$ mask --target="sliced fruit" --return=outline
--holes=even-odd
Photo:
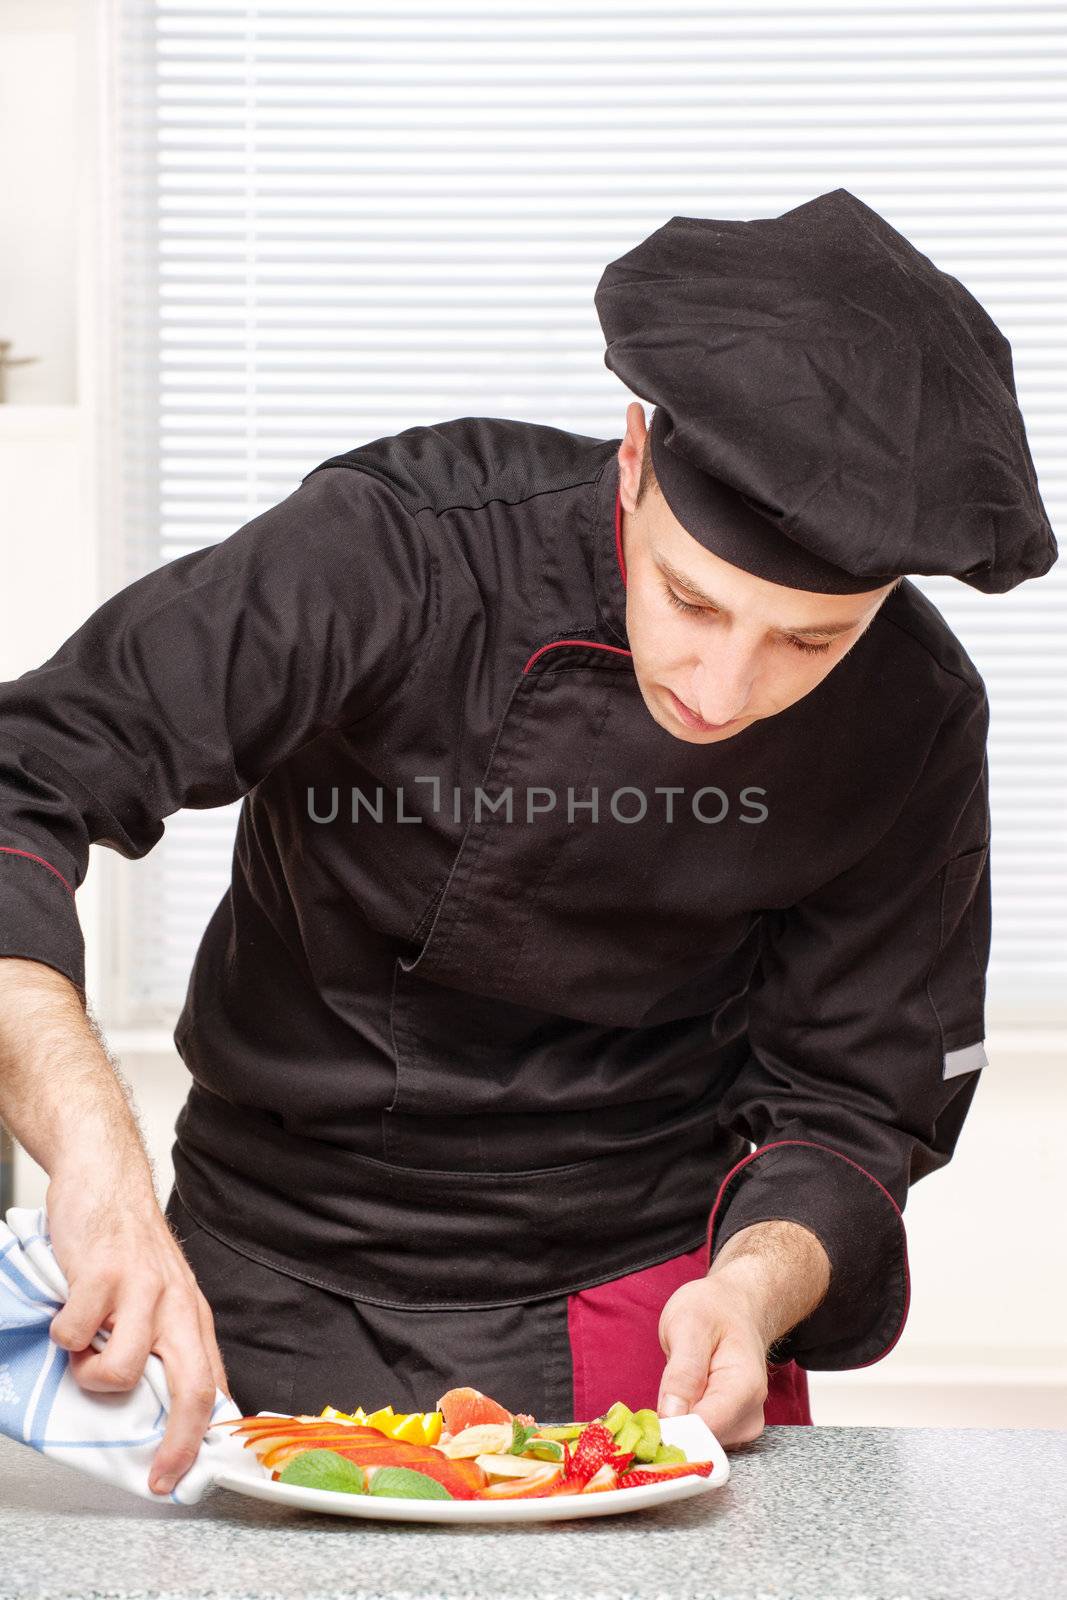
[[[684,1450],[678,1446],[661,1444],[651,1464],[657,1467],[670,1464],[683,1463],[687,1460]]]
[[[585,1493],[596,1492],[617,1488],[618,1479],[615,1470],[610,1463],[605,1463],[585,1485],[581,1492]]]
[[[617,1450],[628,1453],[637,1453],[637,1447],[642,1444],[644,1437],[641,1426],[635,1417],[631,1415],[619,1428],[614,1434]]]
[[[294,1436],[301,1432],[324,1430],[352,1429],[356,1424],[334,1419],[311,1418],[307,1419],[283,1416],[266,1418],[222,1419],[217,1423],[211,1423],[210,1427],[225,1426],[231,1428],[236,1435],[248,1438],[261,1438],[275,1436]]]
[[[624,1426],[631,1420],[633,1413],[622,1401],[613,1404],[601,1420],[616,1437]]]
[[[391,1419],[385,1431],[393,1438],[415,1443],[436,1444],[442,1432],[443,1420],[440,1412],[413,1413],[397,1416]]]
[[[638,1461],[649,1463],[653,1462],[662,1441],[661,1434],[660,1420],[656,1411],[649,1409],[641,1409],[634,1413],[633,1421],[639,1426],[639,1438],[634,1444],[627,1447],[632,1449]]]
[[[449,1459],[475,1458],[483,1454],[501,1454],[509,1450],[513,1439],[513,1423],[482,1423],[465,1429],[438,1446]]]
[[[388,1467],[406,1468],[426,1475],[443,1485],[455,1499],[470,1499],[489,1482],[487,1475],[475,1462],[466,1460],[450,1461],[434,1448],[412,1446],[399,1442],[389,1442],[391,1451],[405,1454],[388,1454],[382,1451],[367,1453],[355,1449],[348,1454],[373,1477],[374,1471]],[[416,1452],[409,1456],[408,1451]]]
[[[234,1429],[238,1436],[265,1458],[270,1451],[297,1446],[306,1450],[315,1446],[346,1445],[357,1443],[367,1448],[398,1443],[429,1448],[440,1436],[440,1412],[421,1413],[417,1411],[409,1416],[394,1416],[394,1426],[390,1431],[361,1422],[349,1422],[328,1418],[318,1418],[308,1422],[280,1420],[272,1429]]]
[[[560,1442],[568,1442],[578,1439],[587,1423],[576,1422],[562,1425],[538,1425],[538,1436]]]
[[[357,1421],[362,1422],[364,1418],[361,1411],[355,1414],[346,1414],[330,1406],[325,1406],[320,1414],[321,1418],[348,1421]]]
[[[413,1448],[391,1440],[376,1430],[341,1424],[324,1424],[319,1427],[295,1431],[288,1434],[246,1439],[245,1445],[253,1450],[264,1465],[272,1467],[301,1451],[316,1448],[334,1448],[344,1453],[359,1450],[368,1453],[384,1447],[391,1450]]]
[[[445,1430],[456,1436],[468,1427],[490,1423],[511,1423],[514,1419],[508,1410],[493,1399],[470,1387],[458,1387],[449,1391],[437,1401],[437,1410],[443,1414]]]
[[[328,1406],[321,1413],[322,1418],[355,1423],[373,1427],[389,1437],[415,1443],[436,1444],[441,1435],[444,1420],[439,1412],[423,1413],[396,1413],[390,1405],[367,1415],[360,1406],[354,1413],[347,1414]]]
[[[476,1464],[491,1478],[517,1478],[533,1476],[543,1471],[544,1463],[528,1457],[511,1455],[487,1454],[476,1457]]]
[[[378,1441],[390,1446],[394,1443],[375,1431],[327,1424],[333,1430],[328,1432],[322,1429],[294,1431],[284,1435],[257,1435],[243,1439],[244,1447],[252,1450],[265,1465],[275,1465],[278,1455],[289,1456],[300,1451],[315,1448],[345,1448],[360,1444],[369,1449]]]
[[[552,1494],[562,1478],[562,1469],[557,1466],[540,1467],[536,1473],[513,1479],[503,1479],[490,1484],[479,1492],[477,1498],[496,1500],[545,1497]]]
[[[209,1427],[224,1427],[232,1429],[236,1433],[249,1435],[255,1434],[287,1431],[301,1425],[298,1418],[290,1416],[268,1417],[252,1416],[235,1419],[225,1418],[209,1424]]]
[[[589,1424],[583,1431],[571,1457],[564,1469],[566,1480],[580,1487],[589,1481],[605,1462],[609,1462],[616,1453],[615,1439],[603,1423],[594,1422]]]
[[[424,1471],[442,1481],[456,1496],[468,1496],[488,1481],[484,1473],[471,1462],[449,1462],[435,1446],[394,1439],[372,1427],[326,1420],[303,1423],[289,1419],[280,1419],[286,1431],[268,1434],[252,1431],[244,1437],[245,1447],[253,1450],[263,1465],[269,1468],[282,1468],[298,1454],[313,1449],[332,1449],[362,1467],[387,1466],[405,1467]]]
[[[335,1436],[324,1436],[316,1438],[276,1440],[250,1446],[262,1464],[268,1468],[283,1467],[298,1455],[313,1450],[335,1450],[339,1453],[345,1452],[347,1442]]]
[[[486,1473],[473,1461],[449,1462],[438,1456],[438,1465],[426,1463],[418,1469],[433,1477],[444,1485],[456,1499],[473,1499],[489,1482]]]
[[[618,1483],[619,1488],[638,1487],[644,1485],[671,1480],[693,1474],[707,1478],[714,1470],[714,1462],[706,1462],[690,1462],[657,1468],[631,1470],[619,1476]]]

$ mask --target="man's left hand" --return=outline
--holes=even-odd
[[[831,1268],[823,1245],[811,1230],[787,1220],[770,1220],[740,1230],[725,1242],[706,1277],[682,1285],[666,1302],[659,1321],[659,1337],[667,1362],[660,1386],[657,1412],[666,1418],[695,1411],[726,1449],[756,1440],[763,1431],[768,1382],[767,1352],[774,1341],[781,1338],[821,1303],[829,1287]]]
[[[682,1285],[668,1300],[660,1318],[659,1337],[668,1361],[661,1381],[657,1410],[662,1417],[696,1412],[726,1449],[753,1441],[763,1432],[768,1379],[765,1348],[761,1328],[744,1296],[736,1292],[717,1274]]]

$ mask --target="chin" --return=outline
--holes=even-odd
[[[698,730],[673,729],[669,730],[684,742],[699,744],[705,744],[725,741],[739,733],[749,725],[749,720],[739,720],[738,724],[720,729]]]

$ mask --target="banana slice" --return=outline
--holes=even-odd
[[[489,1423],[474,1425],[462,1430],[446,1442],[439,1441],[437,1446],[449,1459],[473,1459],[483,1454],[497,1455],[508,1450],[513,1440],[513,1427],[511,1423]]]
[[[513,1479],[546,1472],[546,1464],[534,1458],[521,1457],[509,1455],[483,1454],[476,1457],[476,1463],[493,1479]]]

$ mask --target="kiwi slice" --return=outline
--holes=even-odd
[[[662,1442],[660,1420],[657,1413],[653,1409],[645,1408],[636,1412],[633,1419],[640,1429],[640,1436],[634,1447],[634,1454],[637,1460],[646,1463],[653,1462]]]

